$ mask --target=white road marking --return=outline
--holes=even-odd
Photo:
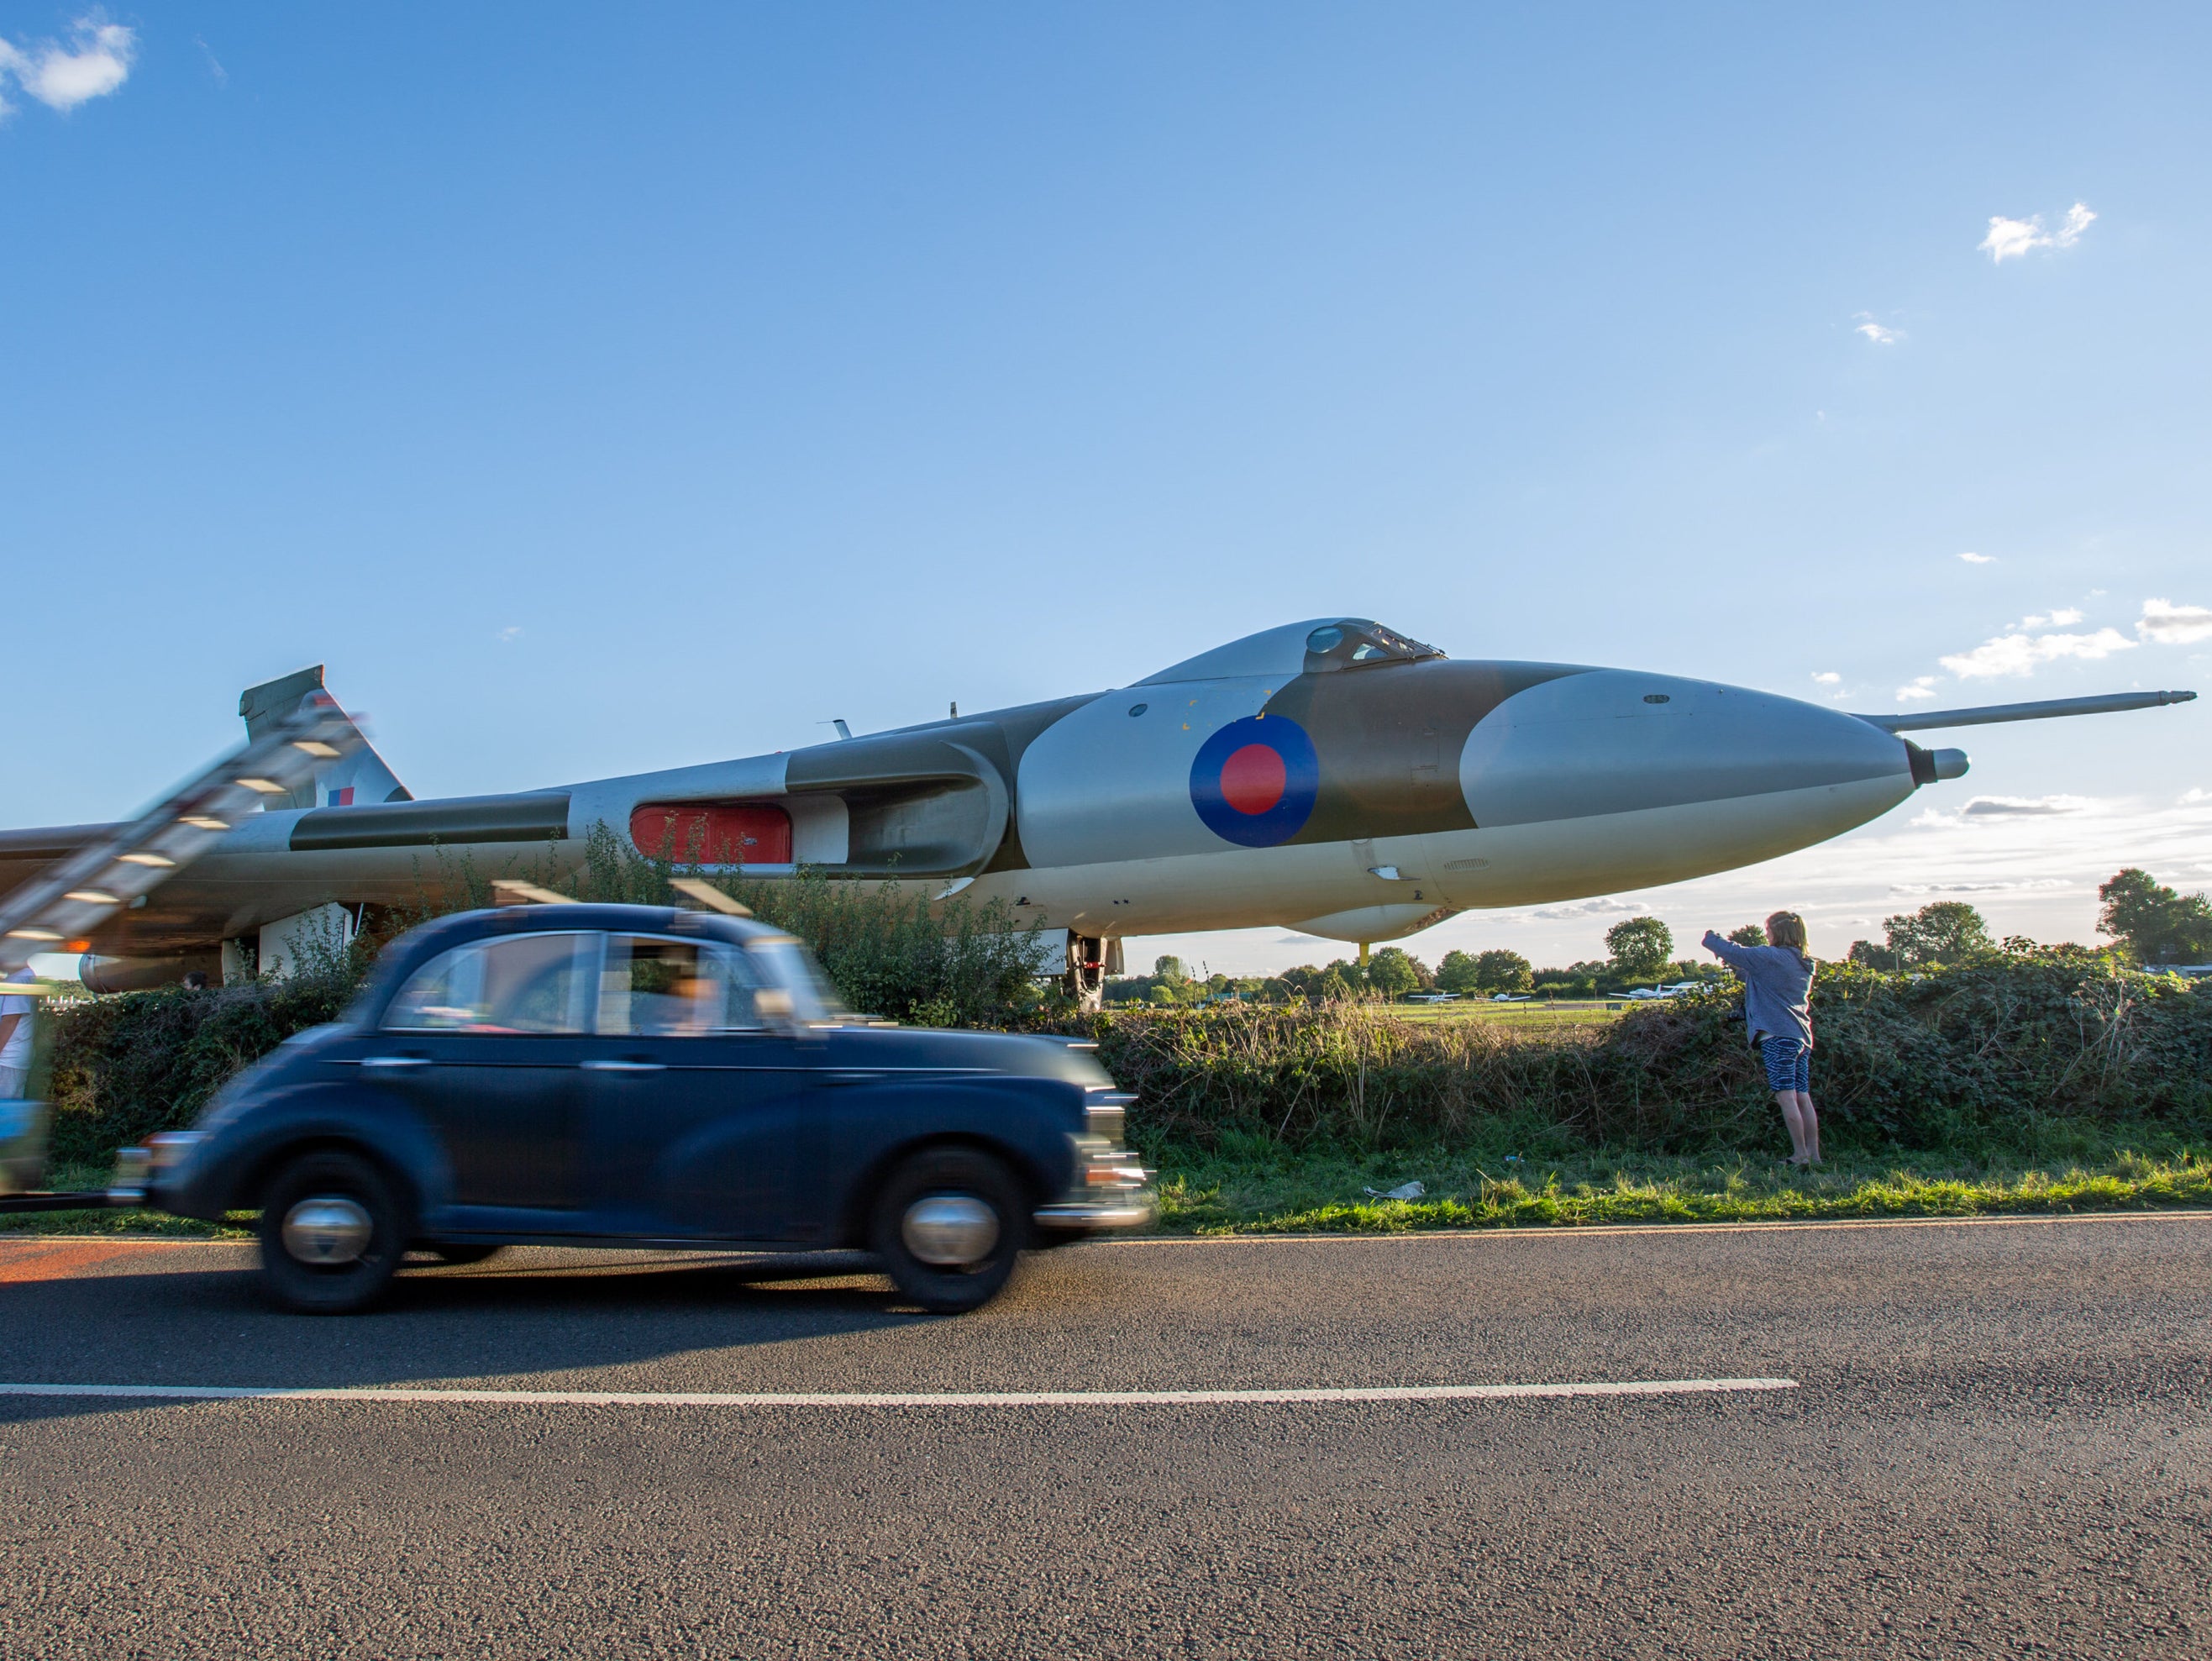
[[[1797,1380],[1784,1378],[1726,1378],[1642,1381],[1283,1389],[945,1393],[917,1392],[668,1392],[391,1387],[292,1388],[289,1387],[107,1384],[0,1384],[0,1396],[161,1401],[319,1401],[540,1405],[746,1408],[821,1407],[892,1409],[1288,1404],[1668,1396],[1778,1391],[1797,1388]]]

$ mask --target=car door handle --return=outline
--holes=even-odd
[[[359,1064],[363,1069],[397,1070],[427,1067],[433,1064],[429,1057],[406,1056],[379,1056],[362,1058]]]
[[[616,1073],[646,1073],[666,1070],[664,1063],[629,1060],[594,1059],[582,1062],[579,1065],[584,1070]]]

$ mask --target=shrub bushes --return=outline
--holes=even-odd
[[[1038,1013],[1028,956],[1034,937],[1006,931],[988,909],[933,917],[920,895],[807,879],[731,886],[763,916],[811,940],[854,1005],[927,1021],[1006,1022],[1096,1036],[1108,1070],[1139,1097],[1131,1127],[1141,1146],[1504,1147],[1542,1158],[1606,1148],[1674,1153],[1780,1147],[1782,1132],[1732,992],[1715,991],[1634,1008],[1613,1025],[1534,1032],[1475,1019],[1416,1023],[1364,1003],[1115,1011],[1079,1019]],[[1814,986],[1814,1091],[1830,1151],[2063,1153],[2086,1123],[2153,1125],[2186,1137],[2212,1133],[2212,992],[2120,968],[2085,953],[2051,950],[1915,977],[1826,964]],[[188,1123],[222,1081],[299,1029],[333,1017],[353,991],[359,965],[337,963],[315,976],[206,992],[175,989],[95,1000],[56,1010],[54,1157],[105,1160],[118,1144]],[[605,887],[653,878],[618,866]]]
[[[162,1129],[186,1128],[221,1084],[295,1032],[334,1018],[355,989],[351,975],[324,974],[276,983],[256,982],[215,991],[172,988],[88,1000],[54,1007],[50,1158],[67,1163],[106,1163],[117,1148]]]
[[[1547,1156],[1601,1147],[1677,1153],[1779,1144],[1781,1129],[1741,1022],[1740,995],[1720,989],[1633,1009],[1612,1025],[1533,1033],[1474,1019],[1413,1024],[1369,1005],[1112,1013],[1078,1025],[1098,1038],[1108,1070],[1139,1097],[1132,1127],[1145,1142],[1215,1146],[1224,1135],[1353,1147],[1502,1141]],[[2153,1122],[2194,1135],[2212,1125],[2212,995],[2082,955],[2051,952],[1914,977],[1826,965],[1814,988],[1814,1092],[1831,1150],[2038,1151],[2066,1134],[2060,1121]]]

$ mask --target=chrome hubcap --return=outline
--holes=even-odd
[[[337,1196],[320,1196],[303,1199],[289,1209],[281,1232],[287,1252],[300,1262],[319,1266],[341,1266],[356,1261],[368,1248],[373,1234],[373,1221],[365,1208],[352,1198]]]
[[[1000,1220],[992,1208],[976,1197],[963,1195],[939,1195],[920,1199],[908,1208],[902,1220],[902,1233],[906,1248],[920,1261],[941,1267],[975,1263],[987,1256],[1000,1239]]]

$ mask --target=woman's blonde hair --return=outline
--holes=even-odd
[[[1771,914],[1765,923],[1765,931],[1770,946],[1793,950],[1809,964],[1811,960],[1808,946],[1808,935],[1805,923],[1798,914],[1784,910]]]

